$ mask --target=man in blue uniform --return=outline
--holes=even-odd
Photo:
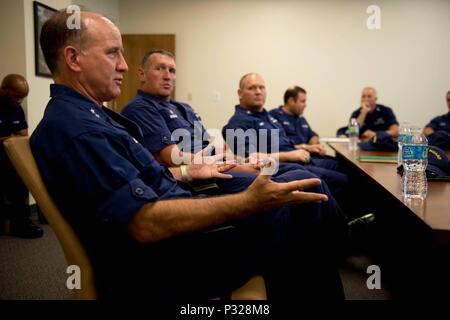
[[[29,238],[40,238],[43,234],[43,230],[34,224],[30,219],[30,211],[27,203],[28,195],[28,191],[12,165],[3,147],[3,141],[15,135],[19,135],[24,136],[28,135],[28,127],[21,104],[22,100],[28,95],[29,88],[26,80],[23,76],[15,74],[9,74],[3,80],[0,89],[0,235],[3,231],[4,221],[9,215],[10,223],[10,234],[20,237]]]
[[[168,166],[184,166],[183,163],[191,163],[195,161],[214,160],[214,156],[207,156],[210,142],[210,137],[203,125],[200,115],[188,104],[177,102],[171,98],[176,80],[176,67],[174,55],[166,50],[154,50],[149,52],[144,56],[138,72],[141,88],[135,97],[124,107],[122,114],[139,125],[143,133],[145,146],[159,162]],[[259,171],[257,166],[250,163],[240,164],[229,172],[234,178],[229,180],[217,180],[218,189],[216,192],[223,194],[239,192],[244,190],[252,183]],[[300,166],[293,164],[281,165],[274,180],[289,181],[288,172],[294,170],[305,170]],[[299,175],[292,172],[292,179],[298,179]]]
[[[438,131],[444,131],[448,134],[450,134],[450,91],[448,91],[446,97],[447,106],[449,111],[445,114],[434,118],[425,126],[424,131],[424,135],[428,136]]]
[[[345,174],[317,166],[311,161],[311,157],[309,152],[305,150],[296,148],[295,145],[287,135],[282,125],[264,109],[264,105],[266,97],[266,89],[264,79],[258,74],[254,73],[250,73],[243,76],[240,81],[238,92],[240,104],[235,107],[235,113],[228,122],[222,129],[222,134],[227,144],[233,152],[239,156],[248,156],[253,154],[257,157],[264,157],[269,154],[276,158],[281,162],[290,162],[302,164],[306,166],[307,170],[313,173],[326,182],[333,194],[337,196],[344,193],[348,185],[348,178]]]
[[[306,106],[307,96],[306,90],[297,86],[295,86],[286,90],[284,96],[284,105],[272,110],[269,112],[283,127],[287,136],[289,137],[296,148],[308,151],[312,156],[312,163],[318,166],[329,169],[336,170],[338,169],[338,164],[336,160],[325,156],[326,152],[325,148],[320,143],[318,134],[312,130],[309,124],[303,115]]]
[[[143,299],[149,304],[155,301],[173,301],[179,299],[202,299],[218,295],[243,283],[251,274],[261,273],[267,281],[269,294],[273,299],[291,299],[295,298],[328,299],[343,296],[332,257],[328,252],[331,241],[338,238],[329,235],[340,233],[335,223],[341,219],[332,201],[327,201],[326,191],[318,179],[308,179],[286,183],[276,183],[270,180],[270,175],[260,174],[246,191],[226,196],[192,199],[190,193],[179,186],[175,179],[181,179],[184,175],[180,168],[168,168],[158,163],[143,145],[144,139],[138,126],[133,122],[101,106],[102,102],[111,100],[119,95],[124,72],[128,69],[122,53],[123,49],[120,32],[108,19],[92,12],[81,12],[81,29],[66,29],[66,21],[71,16],[63,10],[58,12],[43,25],[41,36],[41,47],[55,83],[51,87],[51,99],[46,108],[44,117],[30,138],[31,147],[44,181],[53,199],[79,235],[94,263],[100,292],[103,297]],[[203,232],[232,222],[237,226],[229,232]],[[213,176],[210,169],[195,177],[206,178]],[[311,192],[299,191],[306,188]]]
[[[360,129],[360,136],[361,140],[366,141],[375,136],[377,131],[385,131],[395,138],[398,136],[399,124],[392,109],[386,106],[377,103],[377,93],[375,89],[371,87],[366,87],[362,90],[361,99],[361,106],[351,114],[351,118],[356,118],[358,124]]]

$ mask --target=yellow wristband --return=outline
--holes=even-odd
[[[185,165],[181,165],[180,168],[181,177],[181,181],[186,182],[190,181],[189,180],[189,176],[187,170],[187,166]]]

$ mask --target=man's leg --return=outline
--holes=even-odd
[[[16,172],[12,164],[8,160],[4,162],[5,174],[4,190],[7,203],[6,207],[6,211],[9,212],[10,224],[10,234],[16,236],[26,238],[37,238],[42,237],[43,233],[42,229],[32,223],[30,219],[30,211],[27,203],[28,197],[28,190]]]
[[[339,162],[335,159],[330,157],[313,155],[311,159],[311,164],[323,168],[336,171],[339,171]]]
[[[126,275],[121,281],[116,277],[116,285],[120,288],[112,298],[143,299],[150,301],[173,301],[203,299],[220,296],[241,286],[254,274],[262,274],[267,282],[269,296],[276,300],[305,298],[306,299],[342,299],[343,293],[333,254],[334,237],[329,230],[337,234],[338,227],[333,223],[340,218],[338,212],[334,210],[334,204],[325,184],[305,190],[329,194],[331,201],[290,206],[253,215],[249,218],[234,222],[235,228],[214,232],[203,232],[143,246],[135,258],[135,263],[126,263],[117,274]],[[313,177],[309,172],[302,171],[289,174],[292,178],[301,179]],[[285,181],[286,177],[281,177],[279,181]]]
[[[318,186],[310,188],[304,191],[323,193],[329,197],[329,201],[320,204],[314,203],[287,206],[280,209],[250,217],[244,222],[270,230],[270,237],[266,246],[266,251],[264,263],[265,269],[265,277],[268,281],[268,286],[271,297],[277,300],[305,298],[306,299],[343,299],[343,292],[337,267],[338,260],[345,249],[344,247],[347,235],[347,226],[344,215],[328,190],[325,182]],[[303,170],[293,170],[272,179],[278,182],[285,182],[310,178],[315,178],[313,174]]]

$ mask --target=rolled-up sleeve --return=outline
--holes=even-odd
[[[72,193],[81,198],[73,200],[83,204],[87,212],[95,212],[96,217],[105,222],[116,224],[125,224],[147,203],[158,199],[157,193],[147,184],[143,181],[141,176],[144,171],[160,167],[155,165],[155,161],[147,151],[130,137],[129,140],[118,136],[115,142],[99,133],[89,133],[79,136],[73,140],[71,145],[62,156],[61,169],[65,168],[67,179],[67,185],[73,188]]]
[[[387,108],[386,123],[386,124],[388,127],[392,125],[397,125],[399,124],[393,111],[391,108]]]
[[[438,124],[441,117],[436,117],[432,119],[425,127],[426,128],[430,128],[434,130],[435,131],[437,131],[439,129],[439,125]]]
[[[136,179],[124,185],[120,188],[114,191],[101,205],[97,210],[97,216],[105,222],[110,222],[116,224],[126,224],[140,209],[147,202],[158,199],[157,194],[152,189],[145,185],[143,181],[139,179]]]

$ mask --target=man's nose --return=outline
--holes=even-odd
[[[171,73],[169,69],[164,69],[163,71],[163,75],[164,79],[170,79]]]
[[[125,72],[128,71],[128,66],[122,53],[121,52],[117,67],[117,70],[121,72]]]

